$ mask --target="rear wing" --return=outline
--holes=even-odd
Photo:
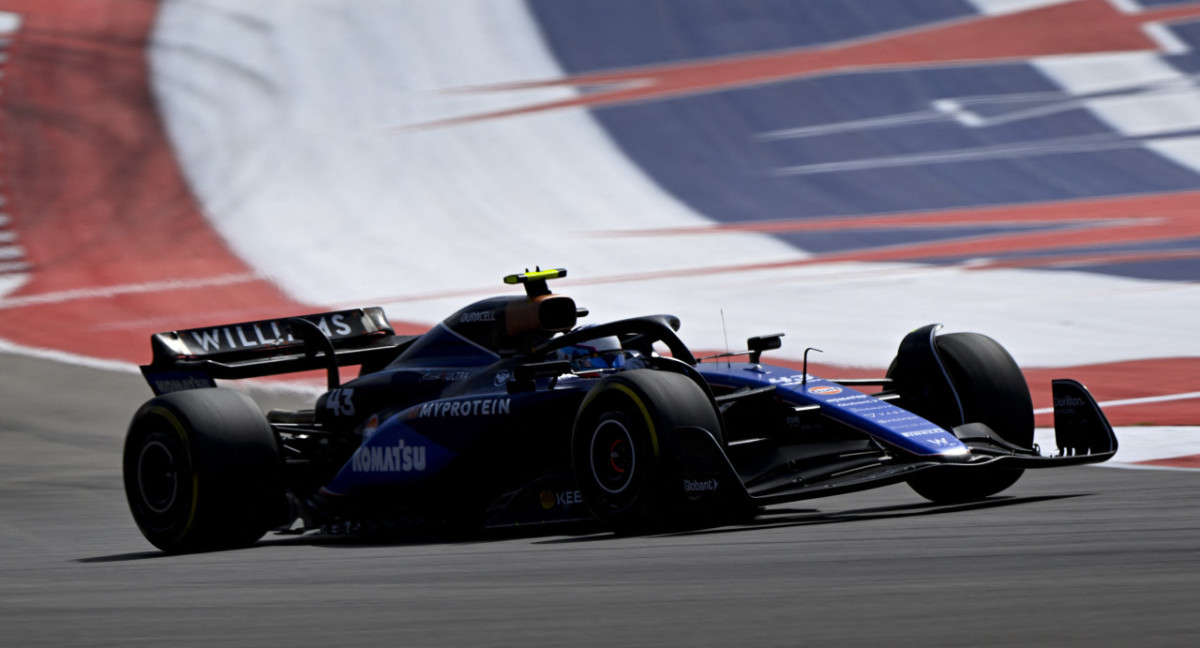
[[[156,395],[181,390],[215,386],[215,379],[239,379],[320,369],[327,370],[330,389],[337,388],[339,381],[338,366],[363,365],[365,371],[381,368],[413,341],[416,336],[396,336],[381,307],[370,307],[271,320],[264,320],[158,333],[151,335],[152,361],[140,369]]]

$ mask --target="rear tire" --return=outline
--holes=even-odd
[[[282,484],[282,463],[274,433],[255,402],[240,392],[215,387],[164,394],[145,403],[135,414],[128,430],[123,455],[124,486],[132,514],[143,535],[155,546],[168,553],[204,551],[247,546],[257,541],[268,529],[286,522],[286,504]]]
[[[993,339],[977,333],[953,333],[933,338],[936,349],[961,404],[961,414],[955,405],[943,403],[934,411],[917,413],[948,429],[966,422],[983,422],[1006,441],[1023,448],[1032,448],[1034,436],[1034,413],[1029,388],[1020,369],[1009,353]],[[951,467],[927,469],[913,476],[907,483],[921,496],[936,503],[959,503],[978,500],[998,493],[1013,485],[1024,472],[1019,469],[992,467]]]
[[[603,378],[587,395],[576,419],[572,439],[572,456],[575,478],[586,503],[593,513],[611,528],[620,532],[634,532],[683,523],[704,513],[692,511],[687,503],[674,461],[674,430],[683,427],[700,427],[708,430],[723,446],[720,420],[716,409],[703,389],[685,375],[655,370],[632,370]]]

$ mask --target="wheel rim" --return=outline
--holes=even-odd
[[[143,447],[139,454],[137,466],[137,482],[142,501],[151,512],[158,514],[168,513],[173,507],[179,492],[179,472],[175,463],[175,457],[168,446],[157,439],[151,439]]]
[[[620,421],[610,418],[600,421],[593,432],[590,445],[590,463],[593,476],[598,487],[611,494],[619,494],[626,490],[633,481],[637,464],[636,450],[632,436],[627,427]]]

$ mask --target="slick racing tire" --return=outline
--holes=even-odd
[[[955,333],[938,336],[934,340],[938,354],[961,403],[964,422],[983,422],[1007,442],[1025,448],[1032,448],[1034,437],[1034,414],[1029,388],[1019,367],[1007,351],[993,339],[977,333]],[[978,500],[998,493],[1013,485],[1022,476],[1023,470],[998,467],[948,467],[925,470],[911,477],[907,483],[921,496],[936,503],[958,503]],[[956,425],[959,413],[947,411],[932,413],[926,417],[942,425]]]
[[[710,432],[722,447],[720,416],[705,391],[687,376],[669,372],[643,369],[624,372],[603,378],[586,396],[575,421],[572,437],[572,457],[574,474],[586,505],[610,528],[619,532],[637,532],[689,522],[681,484],[673,463],[676,430],[682,427],[700,427]]]
[[[128,429],[123,456],[124,485],[128,502],[137,525],[151,544],[168,553],[196,552],[249,546],[263,536],[268,529],[285,522],[286,503],[282,485],[282,462],[273,430],[254,401],[241,392],[216,387],[169,393],[150,400],[137,411]]]

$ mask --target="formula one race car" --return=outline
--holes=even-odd
[[[588,314],[569,297],[551,293],[547,281],[567,274],[559,269],[506,276],[526,292],[472,303],[419,336],[397,336],[378,307],[154,334],[152,363],[141,368],[156,395],[136,412],[128,431],[123,458],[125,488],[134,519],[149,542],[169,553],[246,546],[270,531],[401,529],[418,525],[485,528],[589,520],[623,532],[747,519],[766,505],[904,482],[933,502],[963,502],[988,497],[1014,484],[1024,469],[1101,462],[1113,456],[1118,444],[1109,423],[1085,387],[1069,379],[1052,382],[1058,453],[1044,457],[1033,442],[1034,418],[1029,388],[1011,356],[991,338],[972,333],[937,334],[939,325],[926,326],[905,336],[885,378],[834,381],[762,362],[762,353],[781,347],[781,334],[750,338],[747,351],[698,360],[677,335],[678,319],[660,314],[577,328],[577,319]],[[216,386],[215,379],[236,379],[318,369],[327,372],[328,388],[309,410],[263,412],[244,392]],[[361,365],[359,376],[342,384],[338,368]]]

